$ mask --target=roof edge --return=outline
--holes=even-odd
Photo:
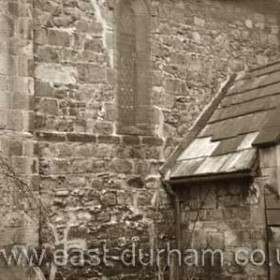
[[[260,65],[252,68],[248,70],[249,73],[253,73],[252,72],[267,68],[268,67],[276,65],[280,63],[280,59],[278,59],[273,61],[263,64],[265,65]]]
[[[216,181],[214,182],[220,181],[236,179],[240,180],[240,179],[244,180],[245,179],[250,179],[254,178],[254,175],[251,169],[246,170],[242,171],[227,173],[207,174],[199,176],[181,177],[183,178],[166,180],[166,182],[173,186],[184,184],[199,183],[209,182]]]
[[[190,130],[187,134],[185,139],[175,148],[175,150],[160,169],[159,172],[163,178],[168,179],[170,169],[180,155],[193,141],[202,130],[207,123],[210,118],[228,91],[233,85],[237,77],[237,73],[235,73],[228,76],[226,80],[221,86],[218,92],[209,105],[206,106],[206,107],[197,119]]]

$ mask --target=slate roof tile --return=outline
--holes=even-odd
[[[171,178],[178,178],[183,177],[192,176],[205,159],[206,158],[200,158],[198,159],[194,159],[186,161],[182,161],[177,163],[172,170],[171,175],[172,173]]]
[[[280,77],[279,72],[275,72],[273,73],[258,77],[254,77],[250,79],[246,79],[240,80],[236,83],[238,84],[228,92],[228,95],[236,94],[237,93],[242,93],[251,90],[263,87],[265,87],[272,84],[280,82]]]
[[[264,146],[276,144],[280,139],[280,107],[277,108],[277,109],[271,112],[266,123],[265,124],[262,130],[257,138],[253,143],[254,146]]]
[[[211,141],[211,137],[206,137],[208,138],[199,138],[192,142],[190,146],[186,149],[178,159],[179,160],[185,160],[203,157],[211,156],[213,152],[217,147],[219,144],[220,143]]]
[[[259,132],[253,132],[255,133],[250,133],[246,135],[243,135],[244,138],[243,139],[241,143],[237,148],[237,151],[246,150],[244,149],[249,149],[251,148],[253,143],[258,136],[259,134]]]
[[[250,170],[254,162],[256,155],[256,150],[254,149],[250,149],[242,151],[241,151],[234,153],[233,152],[228,160],[222,167],[219,171],[221,173],[237,172],[240,171]]]
[[[260,88],[254,89],[244,93],[227,96],[226,96],[222,102],[221,107],[227,107],[236,104],[241,104],[245,102],[265,97],[266,96],[280,94],[280,83],[276,83],[276,84],[271,85],[264,88]]]
[[[269,110],[277,107],[277,104],[280,103],[280,94],[278,95],[270,96],[259,99],[252,100],[249,102],[245,102],[240,104],[234,105],[228,106],[230,107],[220,108],[216,110],[216,111],[211,118],[209,122],[209,123],[230,118],[234,118],[240,116],[257,112]]]
[[[269,64],[265,67],[262,66],[251,70],[249,71],[249,75],[254,76],[261,76],[267,74],[268,74],[279,71],[280,69],[280,62],[279,60],[275,62],[273,62]]]
[[[255,162],[257,150],[256,146],[270,145],[280,141],[280,61],[265,66],[257,68],[250,71],[234,83],[227,93],[195,140],[186,148],[178,158],[174,167],[171,171],[171,178],[201,176],[213,175],[236,172],[249,172]]]
[[[256,146],[267,146],[275,144],[280,141],[280,131],[275,129],[274,127],[270,127],[272,128],[267,128],[262,131],[258,137],[254,142],[253,145]]]
[[[223,155],[215,157],[207,157],[205,161],[203,161],[201,165],[199,167],[195,172],[194,175],[198,175],[213,174],[218,173],[218,172],[229,159],[230,158],[230,154],[226,154],[228,155]]]
[[[232,138],[226,139],[221,141],[218,146],[212,154],[211,156],[215,156],[227,154],[232,153],[234,153],[241,144],[244,139],[245,139],[245,135],[239,135],[239,136]]]
[[[278,107],[278,108],[270,113],[267,123],[266,122],[265,127],[269,128],[270,127],[279,127],[280,129],[280,107]]]

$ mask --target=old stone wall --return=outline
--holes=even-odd
[[[267,62],[277,57],[279,46],[277,20],[273,10],[252,7],[232,1],[148,1],[151,18],[151,41],[152,85],[151,92],[155,129],[151,136],[123,135],[116,134],[117,106],[115,30],[117,1],[39,0],[34,3],[34,20],[35,96],[34,100],[35,122],[34,132],[38,141],[40,184],[42,198],[53,213],[49,222],[52,230],[52,239],[43,230],[44,243],[53,243],[66,249],[75,248],[87,249],[98,248],[104,244],[118,252],[128,247],[135,240],[147,245],[155,246],[158,242],[158,237],[175,239],[173,209],[165,192],[158,181],[158,169],[186,133],[202,110],[216,93],[221,83],[229,73]],[[153,279],[160,269],[147,271],[143,267],[125,270],[117,261],[118,256],[111,256],[109,266],[100,266],[78,271],[80,277],[106,277],[103,279],[117,279],[124,274],[131,279]],[[232,206],[233,212],[242,212],[245,219],[251,208],[245,205],[242,209]],[[214,209],[209,219],[222,219],[220,210]],[[56,273],[69,279],[74,270]],[[218,240],[221,236],[218,231],[208,237]],[[224,203],[232,203],[227,196]],[[238,185],[235,191],[240,192]],[[225,212],[232,213],[226,208]]]
[[[154,74],[153,79],[153,95],[154,105],[159,106],[164,119],[163,134],[166,140],[165,157],[173,150],[172,146],[177,144],[178,139],[184,136],[203,109],[217,92],[217,90],[228,74],[266,63],[278,57],[279,53],[279,33],[278,18],[279,5],[274,1],[187,1],[151,1],[152,8],[151,12],[152,20],[152,49]]]
[[[162,269],[144,269],[140,267],[124,270],[117,260],[118,252],[128,247],[134,241],[151,246],[157,246],[159,239],[173,240],[175,235],[174,227],[173,208],[166,193],[160,184],[158,169],[189,129],[205,106],[209,103],[228,74],[270,61],[277,57],[279,46],[277,14],[278,6],[273,2],[251,6],[249,1],[181,1],[157,0],[147,1],[150,10],[151,68],[152,85],[151,94],[155,128],[150,136],[122,135],[116,134],[117,106],[117,69],[115,60],[116,50],[116,14],[118,1],[72,0],[19,0],[15,1],[1,1],[2,8],[0,18],[3,23],[0,75],[1,83],[1,133],[1,149],[11,160],[17,171],[33,178],[34,186],[39,187],[41,196],[51,213],[46,227],[42,228],[41,235],[43,243],[67,249],[76,248],[86,249],[97,248],[106,243],[107,247],[115,250],[108,265],[74,270],[58,271],[56,277],[71,279],[77,274],[81,279],[99,277],[105,279],[154,279],[155,275],[164,274]],[[38,172],[40,177],[36,182]]]
[[[268,274],[267,261],[268,257],[266,245],[267,235],[264,196],[264,177],[258,177],[253,181],[235,180],[226,182],[206,183],[178,189],[181,200],[181,221],[182,249],[195,249],[198,256],[197,261],[193,260],[194,253],[189,254],[189,261],[183,264],[182,268],[185,277],[189,277],[192,272],[194,277],[201,279],[239,279],[268,279]],[[208,249],[213,250],[204,254],[203,251]],[[214,262],[211,262],[212,255]]]
[[[0,57],[1,62],[0,71],[0,147],[1,152],[0,175],[1,214],[0,233],[0,247],[10,247],[17,244],[37,246],[39,237],[38,230],[38,217],[33,219],[26,213],[29,211],[36,213],[34,217],[38,216],[37,208],[33,201],[27,208],[23,205],[30,202],[28,198],[35,195],[38,190],[38,162],[35,150],[36,145],[33,135],[33,119],[34,115],[33,104],[34,89],[33,64],[33,7],[31,1],[15,1],[0,1],[0,42],[1,40]],[[23,186],[19,190],[19,182],[18,178],[29,184],[29,187]],[[16,172],[17,176],[13,173]]]
[[[103,264],[89,268],[58,271],[56,276],[70,279],[73,274],[83,278],[104,277],[113,278],[125,274],[130,278],[153,279],[155,274],[153,268],[148,271],[123,267],[118,261],[119,253],[130,245],[132,241],[141,239],[143,243],[152,245],[156,242],[157,234],[156,220],[162,223],[162,231],[172,231],[172,221],[165,226],[162,219],[165,213],[172,220],[173,210],[164,206],[169,203],[166,194],[159,184],[157,169],[163,161],[163,139],[155,136],[138,137],[140,136],[117,135],[115,125],[117,117],[114,107],[116,100],[115,70],[110,57],[109,44],[113,49],[113,42],[109,43],[103,27],[110,27],[110,18],[115,14],[108,6],[106,14],[97,6],[89,1],[36,1],[34,10],[35,18],[34,34],[35,52],[35,129],[38,142],[40,169],[40,188],[43,200],[51,210],[52,214],[49,222],[53,237],[42,231],[43,242],[67,249],[78,248],[85,250],[100,248],[105,244],[111,249],[108,267]]]

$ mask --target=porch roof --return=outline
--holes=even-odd
[[[218,106],[214,107],[214,112],[197,135],[185,148],[177,157],[171,168],[169,178],[172,180],[187,177],[193,177],[230,174],[240,172],[250,172],[257,158],[257,147],[272,145],[280,141],[280,61],[275,62],[249,71],[238,78],[236,78],[232,86],[226,92]]]

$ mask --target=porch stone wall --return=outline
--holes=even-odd
[[[194,249],[198,251],[199,259],[198,265],[190,267],[183,265],[183,275],[186,277],[193,273],[194,277],[201,279],[268,279],[268,268],[266,262],[260,265],[264,257],[256,250],[261,250],[265,256],[265,262],[269,259],[266,245],[267,235],[264,196],[264,178],[259,177],[252,181],[235,181],[208,183],[190,186],[181,186],[178,192],[181,199],[181,219],[182,249]],[[220,250],[216,252],[213,265],[211,263],[211,253],[203,255],[203,251],[209,249],[214,251]]]

